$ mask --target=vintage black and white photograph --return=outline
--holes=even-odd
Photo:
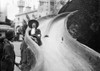
[[[0,71],[100,71],[100,0],[0,0]]]

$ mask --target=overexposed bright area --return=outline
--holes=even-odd
[[[15,60],[16,63],[20,63],[21,57],[16,57]]]
[[[13,20],[14,19],[16,14],[18,14],[19,9],[17,3],[19,0],[0,0],[0,7],[4,8],[3,9],[7,7],[7,15],[9,19]],[[25,1],[25,6],[30,6],[31,8],[32,10],[34,6],[37,10],[39,4],[39,0],[22,0]],[[1,9],[0,8],[0,10],[1,10]]]

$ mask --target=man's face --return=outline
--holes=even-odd
[[[33,23],[32,26],[32,28],[36,28],[36,23]]]

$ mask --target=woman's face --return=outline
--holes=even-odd
[[[36,28],[36,23],[33,23],[32,26],[32,28]]]

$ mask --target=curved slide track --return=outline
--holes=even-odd
[[[42,46],[38,46],[30,37],[28,33],[30,29],[29,27],[27,28],[26,33],[25,40],[29,47],[35,55],[36,61],[35,67],[34,65],[31,70],[32,71],[100,71],[100,54],[95,51],[92,49],[80,43],[71,37],[70,33],[69,35],[66,25],[67,27],[67,23],[68,17],[78,11],[74,11],[74,12],[67,13],[63,13],[58,15],[54,17],[49,18],[44,20],[39,20],[40,22],[39,21],[40,25],[39,28],[41,29],[42,35],[42,44],[43,42]],[[45,35],[48,35],[48,37],[45,37]]]

